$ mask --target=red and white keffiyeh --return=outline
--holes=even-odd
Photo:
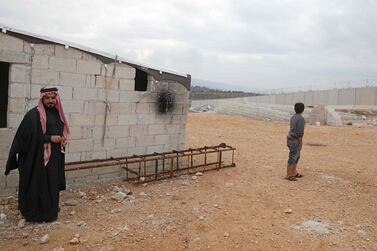
[[[67,121],[64,112],[59,95],[56,88],[42,88],[40,98],[37,109],[40,115],[40,119],[42,130],[45,135],[46,131],[46,111],[43,102],[43,97],[48,94],[52,93],[56,94],[56,104],[55,106],[59,113],[60,118],[64,125],[63,132],[64,141],[62,143],[62,152],[64,152],[64,148],[63,147],[64,143],[68,140],[70,133]],[[45,143],[44,146],[44,165],[46,166],[48,163],[50,159],[51,155],[51,143]],[[53,91],[48,91],[46,90],[53,89]]]

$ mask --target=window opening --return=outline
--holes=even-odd
[[[0,128],[6,128],[7,126],[7,118],[8,98],[9,78],[9,63],[5,62],[0,62]]]
[[[148,74],[145,72],[138,69],[136,69],[135,84],[135,91],[147,91],[148,78]]]

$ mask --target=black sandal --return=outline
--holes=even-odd
[[[303,178],[303,175],[298,173],[293,177],[298,178]]]
[[[285,178],[286,179],[289,181],[297,181],[296,177],[294,176],[290,176]]]

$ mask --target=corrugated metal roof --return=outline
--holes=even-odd
[[[97,56],[105,63],[110,63],[116,60],[120,63],[124,63],[146,72],[154,76],[156,80],[168,80],[177,81],[184,85],[189,91],[191,83],[191,77],[189,74],[181,73],[159,67],[149,65],[144,63],[140,63],[131,59],[126,58],[116,55],[105,52],[80,45],[70,42],[33,33],[10,27],[6,25],[0,23],[0,28],[2,32],[29,42],[32,43],[51,43],[58,44],[74,48]]]

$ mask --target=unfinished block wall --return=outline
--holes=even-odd
[[[32,44],[9,35],[0,33],[0,61],[10,63],[7,124],[7,128],[0,128],[0,171],[4,172],[10,146],[15,133],[25,113],[38,104],[41,87],[52,84],[57,86],[71,131],[71,138],[67,147],[66,162],[81,161],[87,160],[166,151],[184,149],[186,119],[189,103],[189,92],[184,86],[176,82],[162,81],[157,82],[152,76],[148,76],[148,82],[147,91],[135,91],[135,75],[136,69],[124,63],[115,62],[110,64],[105,64],[96,57],[86,52],[56,44]],[[118,167],[78,171],[67,173],[67,183],[88,182],[98,180],[111,179],[122,175]],[[162,89],[168,89],[174,93],[176,102],[173,111],[163,114],[158,112],[156,103],[158,92]],[[16,191],[18,184],[18,172],[13,170],[7,178],[1,174],[0,188],[1,194],[8,194]]]

